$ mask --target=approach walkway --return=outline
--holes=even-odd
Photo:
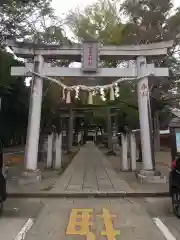
[[[110,163],[99,149],[95,146],[93,142],[89,142],[82,147],[71,163],[62,175],[58,180],[51,191],[52,192],[61,192],[84,193],[93,192],[108,193],[125,192],[132,191],[127,183],[120,178],[113,169]]]

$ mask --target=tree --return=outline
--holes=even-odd
[[[0,59],[1,63],[0,70],[0,91],[2,100],[1,119],[0,117],[1,125],[1,138],[6,145],[13,139],[20,142],[21,138],[22,137],[26,138],[29,101],[30,88],[25,87],[24,78],[16,78],[10,76],[10,67],[13,65],[21,65],[21,63],[15,60],[13,56],[9,54],[2,50],[0,53]],[[0,12],[0,26],[1,32],[0,37],[3,41],[7,36],[12,37],[16,39],[26,39],[37,40],[37,32],[40,31],[44,23],[51,18],[53,20],[55,19],[53,15],[53,11],[48,0],[44,1],[19,1],[9,0],[1,5]]]
[[[7,0],[6,3],[2,4],[0,7],[0,35],[1,43],[7,36],[13,38],[24,39],[28,38],[33,35],[37,30],[37,29],[42,27],[43,23],[46,22],[51,19],[55,19],[54,11],[53,10],[50,4],[51,4],[51,0],[28,1],[23,1]]]
[[[0,51],[0,60],[1,64],[0,71],[0,94],[1,100],[0,123],[0,137],[3,142],[6,146],[14,139],[20,143],[23,136],[25,140],[26,132],[28,115],[29,95],[29,89],[25,85],[24,78],[10,77],[10,67],[13,65],[19,65],[20,63],[13,59],[12,55],[2,51]]]
[[[164,40],[168,40],[174,38],[168,30],[168,21],[171,8],[172,9],[173,5],[171,0],[146,0],[136,1],[126,0],[121,6],[121,10],[124,14],[128,20],[128,22],[125,29],[126,35],[125,41],[127,41],[134,44],[155,42]]]
[[[96,39],[105,44],[121,44],[123,36],[122,35],[122,31],[124,27],[119,16],[117,7],[112,0],[101,0],[88,6],[82,11],[78,9],[71,11],[69,15],[67,16],[66,23],[70,28],[73,32],[75,36],[80,42],[85,39]]]
[[[9,4],[9,5],[13,3],[11,2],[20,3],[24,3],[22,4],[26,3],[26,4],[31,1],[32,2],[37,3],[38,0],[1,0],[0,5],[0,6]]]
[[[180,30],[180,10],[179,8],[173,11],[173,4],[171,0],[148,0],[134,1],[126,0],[121,6],[121,13],[124,14],[127,20],[127,24],[123,31],[124,35],[124,42],[126,43],[133,44],[150,43],[169,40],[174,40],[174,45],[169,51],[167,56],[163,59],[154,61],[155,65],[159,67],[168,67],[170,70],[170,76],[168,80],[164,81],[159,81],[159,83],[151,82],[152,89],[151,96],[157,98],[160,105],[167,106],[167,101],[164,100],[168,98],[168,104],[172,106],[177,104],[171,100],[175,89],[177,94],[179,91],[179,82],[176,80],[180,77],[179,58],[180,54],[179,50],[180,42],[179,34]],[[156,111],[158,105],[156,100]],[[163,108],[159,108],[160,111],[163,111]],[[152,87],[155,83],[156,88]]]
[[[173,5],[171,0],[146,0],[136,1],[126,0],[121,6],[121,13],[124,14],[128,21],[123,31],[124,36],[124,42],[131,44],[151,43],[169,40],[173,40],[174,42],[173,48],[168,52],[168,56],[164,59],[155,63],[161,66],[165,66],[170,68],[171,72],[171,76],[175,76],[179,75],[179,62],[177,57],[180,53],[179,50],[180,38],[177,36],[180,32],[180,9],[176,9],[176,11],[172,15]]]
[[[33,0],[28,1],[22,0],[8,0],[0,3],[0,39],[2,44],[6,38],[12,38],[16,40],[30,41],[38,44],[41,43],[52,43],[61,44],[65,43],[72,44],[65,35],[62,25],[62,21],[54,15],[54,11],[51,6],[51,0],[39,0],[41,1]],[[3,108],[1,112],[1,121],[3,128],[1,132],[3,141],[7,144],[11,138],[19,138],[21,135],[26,136],[27,124],[30,88],[27,88],[24,84],[24,78],[14,78],[10,76],[10,67],[14,65],[21,65],[18,61],[13,60],[14,57],[2,50],[0,53],[2,58],[1,59],[0,73],[1,85],[0,90],[3,101]],[[59,120],[59,116],[57,110],[59,102],[59,93],[60,91],[59,86],[55,86],[49,82],[45,82],[44,87],[42,113],[42,126],[50,122],[50,124]],[[59,65],[67,65],[69,61],[53,61],[54,64]]]

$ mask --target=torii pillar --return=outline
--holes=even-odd
[[[43,82],[42,78],[35,76],[33,76],[31,91],[30,104],[29,113],[28,126],[28,130],[26,142],[25,157],[25,174],[27,177],[28,173],[30,174],[34,172],[38,179],[40,175],[35,173],[39,173],[37,169],[38,154],[39,140],[40,124],[41,116],[41,112],[42,96]],[[40,74],[44,74],[42,73],[44,62],[43,56],[39,55],[34,57],[34,71]]]
[[[137,87],[138,99],[139,113],[140,129],[141,141],[142,151],[143,169],[143,173],[149,172],[153,173],[154,169],[155,171],[154,160],[153,143],[152,139],[153,135],[152,130],[152,122],[150,111],[150,95],[149,88],[148,77],[143,77],[138,83]],[[146,58],[144,57],[138,57],[136,62],[137,66],[137,73],[139,77],[144,75],[144,72],[147,67]]]

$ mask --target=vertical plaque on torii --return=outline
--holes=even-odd
[[[97,72],[99,63],[99,43],[96,41],[90,40],[92,41],[86,41],[83,43],[82,56],[81,60],[82,64],[82,71],[85,72]]]

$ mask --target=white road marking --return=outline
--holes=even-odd
[[[33,226],[34,220],[35,219],[29,218],[28,220],[24,225],[20,231],[16,236],[14,239],[15,240],[24,240],[27,233],[31,228]]]
[[[154,222],[161,231],[166,239],[169,240],[176,240],[176,239],[171,233],[169,230],[159,218],[153,218],[153,220]]]

